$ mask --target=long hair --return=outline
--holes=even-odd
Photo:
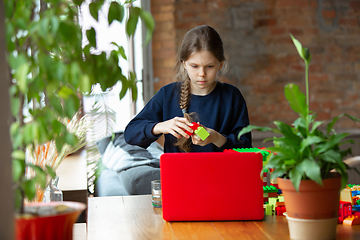
[[[188,113],[188,109],[190,104],[191,92],[191,81],[184,67],[183,63],[189,59],[191,55],[197,52],[202,51],[207,51],[211,52],[216,59],[220,62],[224,63],[222,68],[219,74],[223,74],[227,69],[226,59],[225,58],[223,44],[220,36],[217,31],[213,28],[207,25],[203,25],[194,28],[187,32],[184,36],[180,46],[178,50],[176,62],[175,67],[177,71],[176,79],[181,83],[179,104],[185,118],[187,118],[191,122],[197,121],[195,120],[196,113]],[[187,152],[191,151],[191,138],[187,139],[182,136],[175,145],[179,146],[180,150]]]

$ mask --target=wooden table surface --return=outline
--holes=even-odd
[[[161,209],[152,207],[150,194],[140,196],[97,197],[88,199],[88,218],[87,225],[88,229],[87,240],[136,239],[142,240],[147,239],[161,240],[162,239],[202,239],[206,240],[217,239],[256,239],[263,240],[271,239],[276,240],[289,239],[289,232],[286,218],[282,216],[266,216],[264,221],[232,221],[210,222],[167,222],[162,219],[162,213]],[[339,224],[337,227],[337,240],[345,240],[360,239],[360,225],[350,226]]]

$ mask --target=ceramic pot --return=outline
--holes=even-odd
[[[293,218],[308,219],[323,219],[336,218],[338,214],[340,192],[341,188],[341,177],[337,177],[333,178],[323,179],[323,184],[322,186],[311,180],[302,180],[299,188],[299,192],[296,191],[290,179],[278,178],[278,185],[282,192],[284,197],[286,209],[288,216]]]
[[[284,213],[288,221],[289,231],[291,239],[296,240],[328,240],[336,238],[336,234],[337,218],[323,219],[306,219],[292,218],[288,216]]]
[[[28,206],[33,206],[66,205],[74,210],[67,212],[55,215],[41,216],[37,217],[23,218],[15,218],[15,232],[17,240],[73,240],[73,226],[76,221],[83,210],[85,210],[86,206],[85,204],[76,202],[48,202],[46,203],[35,203],[25,204]]]

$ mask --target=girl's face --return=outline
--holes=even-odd
[[[195,95],[207,95],[215,88],[216,84],[215,79],[216,81],[217,72],[223,67],[223,62],[219,62],[210,51],[200,51],[194,53],[184,62],[184,66],[187,71],[189,77],[191,81],[191,93]]]

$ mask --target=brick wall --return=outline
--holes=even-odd
[[[154,84],[156,90],[173,80],[171,71],[175,61],[176,49],[183,34],[191,28],[201,24],[207,24],[216,28],[222,37],[230,69],[226,76],[226,81],[238,87],[244,95],[248,105],[251,124],[269,126],[273,120],[280,120],[289,123],[297,117],[291,110],[284,96],[283,90],[285,85],[290,82],[298,84],[304,92],[305,87],[304,78],[304,64],[298,55],[289,35],[291,32],[304,46],[309,48],[312,55],[312,61],[310,67],[310,109],[318,113],[318,120],[327,120],[344,112],[360,117],[360,0],[236,0],[155,0],[151,1],[153,14],[157,23],[153,41],[154,76],[160,80]],[[338,121],[336,127],[341,129],[350,128],[360,129],[360,124],[344,118]]]

